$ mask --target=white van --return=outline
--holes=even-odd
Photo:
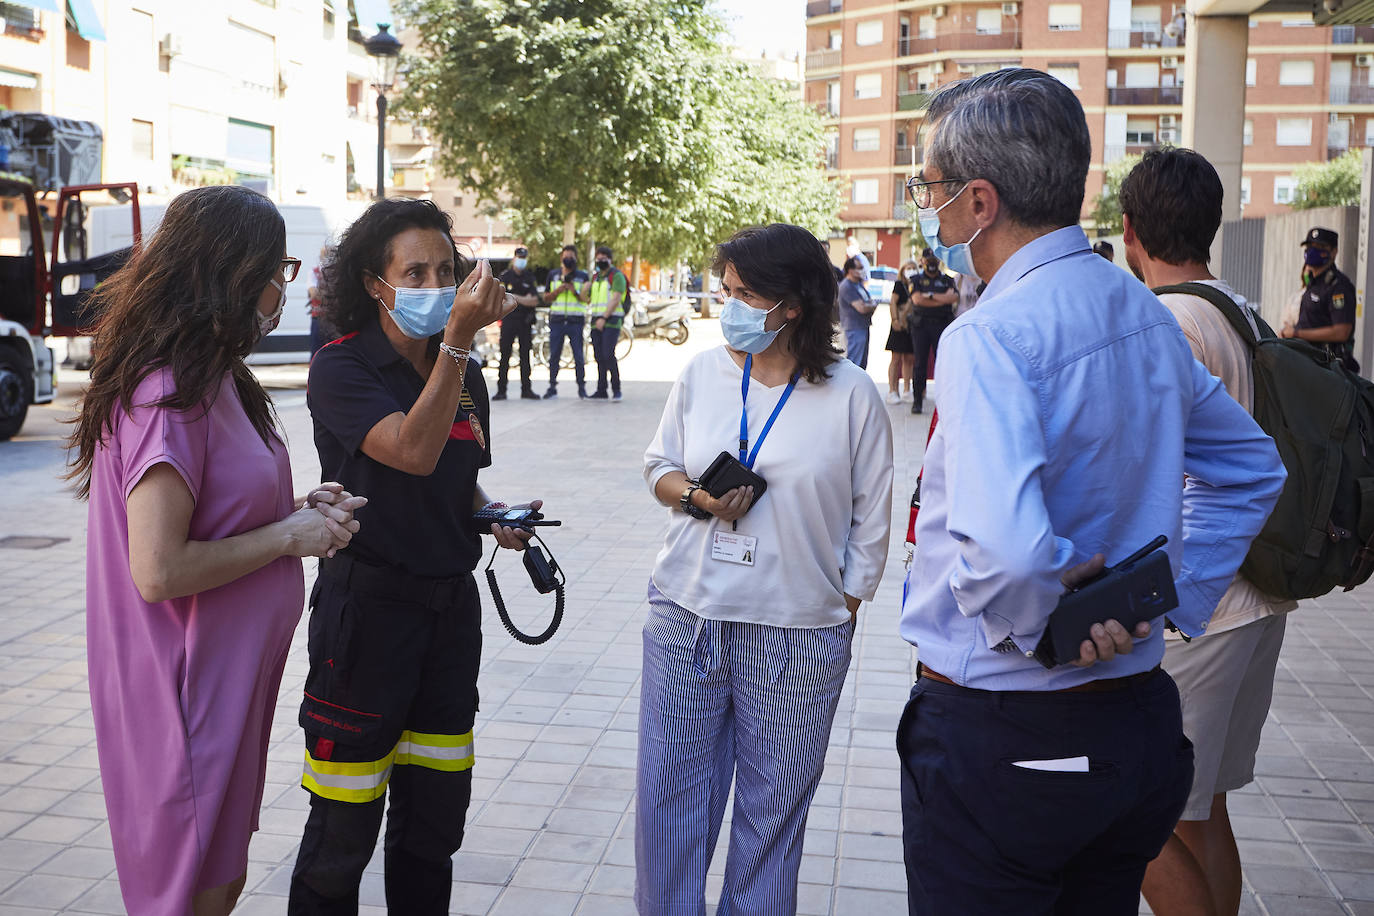
[[[333,206],[290,204],[277,205],[286,225],[288,255],[299,258],[302,263],[298,278],[287,286],[287,302],[279,327],[260,343],[248,361],[255,364],[305,363],[310,357],[310,321],[307,290],[315,283],[314,269],[318,266],[320,251],[324,245],[336,243],[340,233],[358,217],[368,205],[368,201],[345,201]],[[128,216],[123,214],[122,222],[116,208],[91,208],[91,250],[97,252],[115,250],[130,244]],[[158,226],[167,206],[166,202],[146,202],[141,204],[143,237],[148,239]]]

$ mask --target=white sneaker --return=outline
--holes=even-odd
[[[886,403],[890,405],[901,403],[902,399],[901,395],[897,392],[889,391],[886,397]]]

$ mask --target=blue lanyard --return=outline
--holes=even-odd
[[[746,356],[742,385],[742,407],[739,442],[739,459],[747,468],[753,468],[759,450],[777,418],[796,386],[799,378],[799,373],[793,375],[778,403],[766,423],[752,451],[748,451],[747,400],[747,395],[751,379],[752,354]]]

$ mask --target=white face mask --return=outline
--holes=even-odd
[[[260,340],[276,329],[283,314],[287,296],[285,284],[280,285],[275,278],[270,281],[271,285],[280,291],[280,296],[275,312],[265,316],[258,312],[258,339]]]
[[[909,268],[903,271],[905,278],[909,280],[913,278],[917,275],[917,270]]]

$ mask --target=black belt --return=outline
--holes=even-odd
[[[1110,692],[1120,690],[1152,678],[1161,668],[1157,666],[1147,671],[1115,678],[1094,680],[1070,687],[1053,690],[1035,692],[1047,694],[1057,693]],[[923,665],[918,662],[917,679],[925,679],[969,690],[981,690],[962,685],[945,675]]]
[[[415,576],[393,568],[374,566],[354,559],[346,555],[340,554],[332,558],[321,558],[319,565],[320,573],[349,591],[374,595],[392,600],[422,605],[431,609],[442,610],[454,607],[467,592],[475,592],[475,581],[470,573],[450,578],[432,578]]]

